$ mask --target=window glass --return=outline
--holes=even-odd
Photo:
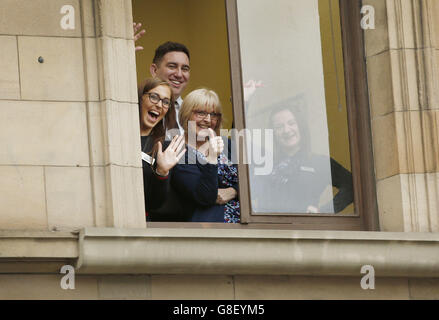
[[[325,0],[278,0],[268,2],[264,0],[238,0],[237,4],[245,110],[245,125],[251,132],[247,160],[249,164],[251,206],[254,214],[317,213],[354,213],[352,182],[349,147],[341,37],[338,2]]]
[[[154,56],[155,49],[161,44],[167,41],[173,41],[181,43],[187,46],[191,54],[190,64],[191,70],[189,83],[182,94],[183,99],[191,91],[201,87],[213,89],[218,93],[223,107],[223,127],[230,129],[233,123],[232,106],[230,99],[231,94],[229,56],[228,49],[226,15],[224,0],[211,0],[207,1],[191,0],[133,0],[133,19],[137,22],[141,22],[146,30],[145,35],[136,43],[145,49],[136,53],[137,74],[138,84],[150,75],[149,68]]]

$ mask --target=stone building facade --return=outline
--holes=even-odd
[[[274,230],[251,228],[219,229],[181,228],[148,228],[145,222],[142,185],[136,81],[136,66],[133,40],[131,0],[2,0],[0,4],[0,142],[0,299],[353,299],[439,299],[439,2],[435,0],[364,0],[362,4],[374,6],[376,30],[365,31],[367,75],[379,231]],[[63,290],[60,285],[63,275],[60,271],[65,264],[75,267],[75,290]],[[375,271],[375,289],[363,290],[360,284],[363,265],[372,265]],[[74,29],[63,28],[61,20],[73,12],[75,24]],[[71,26],[72,22],[64,20],[64,25]]]

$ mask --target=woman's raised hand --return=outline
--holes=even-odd
[[[244,102],[248,102],[255,92],[257,88],[259,88],[264,87],[264,86],[261,80],[257,81],[253,80],[249,80],[248,82],[244,83],[243,87],[244,97]]]
[[[307,207],[307,209],[306,213],[319,213],[319,209],[316,207],[311,205]]]
[[[184,136],[179,136],[174,136],[166,150],[162,152],[162,145],[159,141],[158,143],[157,160],[157,164],[156,171],[159,175],[166,176],[169,174],[169,170],[173,168],[178,162],[186,152],[186,148],[184,148],[185,143]]]
[[[219,154],[223,151],[224,147],[224,143],[221,137],[222,136],[216,136],[215,131],[209,128],[208,130],[209,134],[209,142],[208,140],[209,148],[207,157],[207,161],[212,164],[217,164],[217,159]]]

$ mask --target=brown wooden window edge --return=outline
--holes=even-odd
[[[308,230],[338,230],[379,231],[375,182],[371,136],[370,119],[363,34],[360,24],[362,0],[340,0],[340,14],[342,30],[343,56],[345,63],[345,78],[349,133],[354,191],[354,202],[357,216],[334,216],[294,214],[288,216],[276,214],[251,215],[248,166],[244,164],[238,164],[239,178],[241,217],[241,224],[215,223],[175,222],[148,222],[146,227],[163,228],[204,228],[227,229],[285,229]],[[238,131],[245,127],[240,49],[237,9],[237,0],[225,0],[229,43],[230,69],[232,89],[232,101],[235,126]]]

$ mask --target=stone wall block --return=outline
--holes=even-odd
[[[439,111],[432,111],[426,110],[421,112],[413,111],[395,113],[395,119],[398,143],[400,170],[401,173],[413,173],[436,172],[439,170]]]
[[[30,1],[26,0],[2,0],[0,6],[0,33],[10,35],[48,36],[77,37],[81,37],[81,25],[79,0],[34,0]],[[64,30],[61,26],[61,20],[65,14],[60,13],[62,6],[69,5],[74,8],[75,28]]]
[[[423,51],[425,55],[425,93],[426,91],[425,98],[425,108],[430,109],[434,109],[439,110],[439,56],[439,49],[426,49],[421,51]]]
[[[415,33],[417,25],[414,23],[418,22],[414,16],[416,8],[414,8],[414,3],[418,1],[404,0],[386,0],[387,15],[389,30],[389,37],[390,49],[412,48],[416,48],[416,35]]]
[[[329,277],[273,276],[235,276],[235,289],[236,299],[241,300],[248,300],[271,299],[276,300],[305,299],[309,300],[318,299],[387,299],[409,299],[408,285],[406,279],[376,279],[376,285],[374,290],[363,290],[360,285],[361,275],[359,269],[359,276],[354,278],[348,277]]]
[[[95,4],[95,0],[80,0],[81,14],[83,21],[82,28],[84,37],[96,37],[96,19]]]
[[[104,116],[105,112],[102,112],[102,107],[103,103],[97,102],[88,102],[88,116],[89,134],[88,139],[90,154],[90,164],[93,166],[101,166],[105,165],[106,161],[105,160],[107,152],[107,146],[104,139]]]
[[[100,89],[101,91],[99,80],[99,71],[98,46],[98,42],[96,38],[83,38],[84,54],[85,58],[84,62],[85,72],[85,96],[87,101],[100,101]]]
[[[425,48],[421,49],[400,51],[400,53],[404,55],[401,66],[406,68],[405,72],[406,74],[405,86],[407,89],[407,93],[401,92],[407,96],[404,103],[408,110],[439,109],[439,92],[439,76],[438,51],[434,49]]]
[[[105,169],[107,193],[107,197],[108,227],[127,228],[141,228],[146,227],[146,222],[144,202],[142,168],[122,167],[115,165],[107,165]]]
[[[420,231],[435,232],[438,228],[438,184],[436,178],[439,166],[439,129],[437,111],[439,103],[439,57],[437,47],[439,40],[439,1],[429,0],[416,1],[408,0],[386,0],[381,10],[385,11],[387,30],[389,42],[390,62],[375,62],[368,56],[368,77],[372,118],[372,130],[377,186],[377,192],[381,229],[385,231]],[[373,54],[376,40],[372,38],[373,32],[365,31],[367,55]],[[388,91],[390,81],[392,90],[391,100]],[[376,11],[378,19],[383,14]],[[380,4],[376,3],[375,8],[380,8]],[[394,195],[390,194],[393,187]]]
[[[18,166],[0,166],[0,201],[1,205],[0,214],[0,229],[30,229],[47,230],[47,221],[44,182],[43,168],[35,166],[30,167]]]
[[[401,175],[401,189],[403,197],[402,200],[403,207],[404,227],[405,232],[439,232],[439,173],[430,173],[428,174],[407,174]]]
[[[10,36],[0,36],[0,71],[1,69],[0,78],[0,99],[20,99],[20,85],[18,63],[18,58],[17,41],[16,37]]]
[[[48,221],[50,230],[67,230],[78,229],[89,226],[95,226],[92,192],[90,174],[90,169],[86,167],[45,167],[47,203]]]
[[[110,226],[109,221],[113,220],[109,216],[108,203],[109,199],[107,195],[107,181],[105,173],[106,173],[105,167],[95,166],[90,168],[91,172],[92,185],[93,193],[93,197],[95,212],[95,221],[96,227],[105,227]]]
[[[426,213],[427,217],[425,220],[428,224],[428,228],[429,232],[439,232],[439,173],[429,173],[422,175],[422,180],[426,189],[427,196],[426,197],[426,201],[428,209],[425,213]]]
[[[387,115],[378,117],[372,120],[372,133],[373,147],[375,163],[376,179],[379,180],[392,176],[400,172],[399,164],[398,151],[396,132],[395,116],[394,112]]]
[[[392,81],[392,76],[390,58],[390,52],[385,52],[378,55],[372,56],[367,58],[368,85],[369,87],[369,98],[372,118],[388,114],[394,110],[393,90]]]
[[[97,19],[97,35],[101,36],[125,39],[133,39],[133,21],[131,0],[98,0],[96,3],[99,14],[99,19]]]
[[[377,198],[379,214],[380,231],[385,232],[404,232],[404,221],[402,213],[403,211],[401,177],[400,175],[396,175],[377,182]]]
[[[82,47],[82,39],[76,38],[58,38],[36,37],[18,37],[20,61],[20,73],[22,93],[22,98],[28,100],[46,100],[69,101],[85,101],[84,65]],[[37,60],[40,56],[45,60],[42,64]]]
[[[374,7],[375,11],[375,29],[369,29],[364,31],[365,47],[366,57],[370,57],[381,53],[389,50],[389,38],[387,21],[386,8],[386,1],[380,0],[364,0],[362,5],[370,5]]]
[[[414,173],[437,172],[439,168],[439,113],[435,110],[428,110],[424,111],[413,111],[397,112],[375,118],[372,122],[373,133],[374,153],[376,169],[376,176],[378,180],[402,173]]]
[[[123,102],[137,103],[138,99],[137,94],[137,84],[134,45],[133,40],[103,38],[99,39],[102,50],[103,67],[102,80],[104,92],[101,99],[108,99]]]
[[[106,100],[101,105],[105,124],[104,125],[104,142],[106,146],[108,154],[105,160],[105,164],[115,164],[123,166],[141,167],[141,162],[140,149],[141,151],[140,140],[139,113],[137,104],[122,103]]]
[[[420,300],[439,300],[439,279],[409,279],[409,285],[410,295],[411,299]]]
[[[150,276],[103,276],[99,278],[98,283],[99,299],[116,299],[120,300],[133,299],[151,299],[151,284]]]
[[[0,101],[0,118],[2,122],[0,129],[0,163],[13,165],[89,165],[87,129],[85,107],[85,103],[75,103],[16,101]]]
[[[95,277],[81,276],[75,276],[75,290],[63,290],[60,285],[63,274],[57,273],[59,274],[44,275],[30,274],[4,274],[0,275],[0,299],[5,300],[26,300],[30,299],[35,300],[42,300],[85,299],[98,299],[97,280]]]
[[[417,52],[416,50],[391,50],[390,53],[391,59],[392,83],[393,89],[394,109],[395,111],[410,110],[419,110],[421,105],[421,98],[422,91],[419,91],[419,68]]]
[[[433,26],[431,34],[432,47],[438,50],[439,48],[439,2],[434,0],[427,0],[429,6],[429,10],[426,12],[429,16],[432,22]]]
[[[399,0],[392,0],[386,2],[388,20],[388,31],[390,44],[390,48],[392,52],[392,71],[393,85],[395,89],[395,106],[402,106],[406,110],[413,110],[421,108],[437,108],[438,100],[438,96],[437,92],[439,87],[437,60],[435,52],[437,48],[436,44],[439,38],[437,15],[436,12],[438,8],[437,2],[427,0],[421,1]]]
[[[181,300],[230,300],[234,299],[233,277],[229,276],[179,276],[167,275],[163,276],[159,275],[154,275],[151,277],[152,293],[152,299]]]

